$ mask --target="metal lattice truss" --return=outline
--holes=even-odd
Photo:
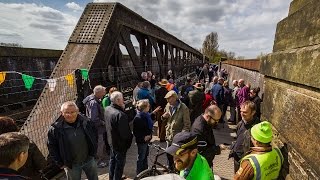
[[[131,81],[138,81],[140,73],[152,67],[152,71],[161,77],[165,76],[167,71],[171,69],[176,73],[176,77],[178,77],[194,71],[194,67],[203,63],[203,55],[198,51],[183,42],[124,6],[118,3],[90,3],[86,7],[71,36],[65,49],[52,73],[51,78],[56,78],[64,76],[72,72],[77,69],[84,68],[91,70],[101,68],[111,69],[115,70],[113,76],[119,81],[126,81],[121,74],[124,70],[120,68],[127,67],[132,67],[125,70],[128,75],[129,72]],[[47,84],[24,125],[21,131],[29,136],[38,146],[45,156],[48,154],[46,146],[48,126],[60,115],[60,107],[63,102],[77,99],[77,87],[71,88],[59,78],[55,91],[50,92]],[[124,59],[120,48],[120,44],[125,47],[130,57],[129,61]],[[139,44],[139,54],[137,54],[131,38],[134,35]],[[128,83],[127,86],[131,86],[135,83]],[[110,82],[115,80],[109,77]]]

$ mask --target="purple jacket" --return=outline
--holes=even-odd
[[[246,101],[249,100],[250,96],[249,98],[249,94],[250,90],[249,87],[245,86],[241,88],[240,88],[237,94],[238,98],[238,105],[240,105]]]

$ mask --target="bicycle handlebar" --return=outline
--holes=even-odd
[[[162,147],[158,144],[149,143],[149,146],[151,146],[158,150],[160,150],[165,151],[166,149]]]

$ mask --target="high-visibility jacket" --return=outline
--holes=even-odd
[[[188,172],[185,170],[180,171],[180,176],[185,178],[187,180],[214,180],[214,175],[211,169],[208,164],[206,159],[198,153],[196,158],[190,171]]]
[[[253,167],[254,171],[254,180],[273,180],[278,178],[283,162],[283,157],[279,149],[277,148],[273,148],[272,151],[264,153],[265,154],[250,154],[244,157],[241,161],[245,160],[249,160],[252,167]]]
[[[168,83],[166,86],[166,88],[168,91],[173,90],[174,86],[174,84]]]

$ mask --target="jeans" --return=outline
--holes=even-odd
[[[80,180],[81,178],[81,174],[83,169],[88,179],[89,180],[98,180],[97,166],[96,162],[93,157],[90,157],[90,159],[84,163],[82,164],[74,164],[72,165],[72,169],[68,168],[68,167],[64,169],[66,173],[67,179],[68,180]]]
[[[126,160],[126,151],[124,152],[115,151],[115,150],[111,148],[110,151],[109,171],[109,180],[121,180],[121,179],[123,172]]]
[[[230,121],[231,121],[235,123],[236,123],[236,107],[232,106],[230,106]]]
[[[149,148],[148,143],[137,143],[138,149],[138,153],[137,166],[136,173],[137,175],[144,170],[148,168],[148,157],[147,159],[149,152]]]

